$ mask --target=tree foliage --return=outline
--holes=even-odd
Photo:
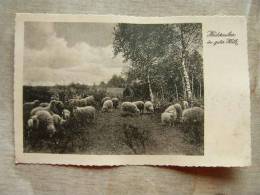
[[[130,64],[126,73],[128,84],[135,83],[137,82],[148,88],[150,92],[150,100],[154,96],[161,99],[170,99],[173,97],[180,97],[187,98],[187,91],[191,91],[193,96],[198,96],[199,90],[202,92],[204,91],[198,87],[203,85],[202,60],[201,54],[202,41],[201,24],[197,24],[118,24],[114,29],[114,39],[113,46],[115,56],[121,54],[126,62],[127,60]]]

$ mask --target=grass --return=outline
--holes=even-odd
[[[25,141],[24,151],[27,152],[52,153],[67,153],[86,154],[109,155],[116,155],[123,154],[127,155],[136,154],[159,155],[170,155],[174,154],[185,155],[203,155],[204,148],[203,147],[203,137],[198,144],[198,142],[192,142],[189,134],[184,132],[180,126],[171,127],[163,126],[160,120],[160,114],[144,114],[140,116],[127,116],[125,117],[121,116],[119,109],[113,111],[110,113],[106,113],[98,112],[96,121],[84,128],[66,129],[55,141],[51,140],[39,140],[33,147],[29,141]]]

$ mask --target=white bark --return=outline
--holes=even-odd
[[[175,82],[175,87],[177,102],[179,100],[178,91],[176,83]]]
[[[154,97],[151,86],[151,84],[149,72],[147,76],[148,82],[149,90],[151,102],[154,102]]]
[[[201,80],[199,83],[199,96],[201,99],[202,93],[201,84]]]
[[[181,60],[183,61],[182,64],[184,78],[185,84],[187,95],[187,99],[190,100],[192,95],[191,90],[190,83],[188,75],[185,64],[185,59]]]
[[[187,94],[187,99],[190,100],[191,100],[192,95],[191,90],[191,89],[188,73],[186,67],[185,61],[186,55],[186,47],[184,39],[183,34],[182,28],[180,28],[181,34],[181,42],[182,46],[181,61],[182,61],[181,64],[182,66],[184,79],[185,83],[185,87]]]

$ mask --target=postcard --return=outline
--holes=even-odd
[[[22,13],[16,15],[15,37],[14,104],[15,148],[16,163],[27,163],[100,166],[137,165],[147,165],[204,166],[208,167],[223,166],[227,167],[240,166],[249,166],[251,162],[250,111],[250,97],[247,48],[247,37],[246,18],[242,16],[193,16],[147,17],[104,15],[37,14],[36,14]]]

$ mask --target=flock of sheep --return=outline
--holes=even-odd
[[[72,123],[82,127],[95,122],[97,115],[97,103],[93,95],[88,97],[79,99],[71,99],[64,103],[58,100],[52,100],[48,103],[42,103],[38,100],[34,100],[33,102],[26,102],[23,106],[25,127],[29,133],[36,132],[40,135],[51,137],[58,132],[70,127]],[[180,104],[176,103],[169,106],[161,113],[161,121],[163,125],[173,126],[177,124],[191,125],[194,124],[202,124],[204,121],[204,110],[200,107],[190,107],[188,101],[182,101]],[[144,114],[153,114],[158,105],[154,105],[151,101],[120,102],[119,98],[104,97],[100,103],[101,107],[101,112],[111,112],[115,109],[119,109],[120,107],[122,117],[127,116],[138,116]]]

